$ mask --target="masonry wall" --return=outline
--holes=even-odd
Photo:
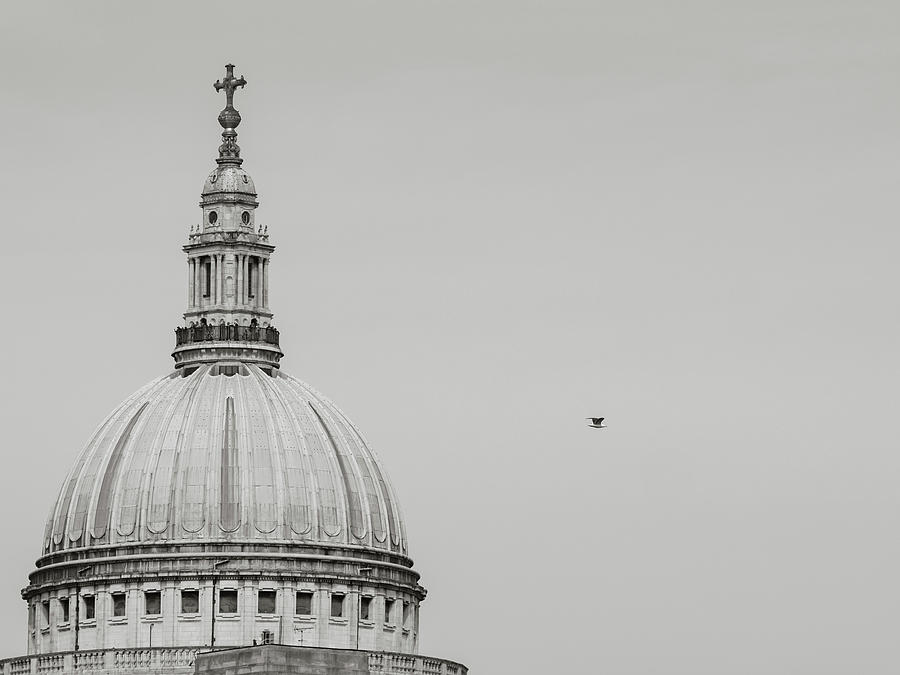
[[[287,647],[272,645],[262,647],[237,649],[198,655],[195,667],[195,675],[366,675],[370,674],[368,654],[361,652],[349,650]]]
[[[216,595],[215,646],[246,646],[262,642],[263,631],[268,631],[277,644],[416,653],[418,640],[418,599],[411,594],[373,586],[361,588],[339,583],[315,583],[293,580],[244,579],[173,579],[62,588],[33,596],[29,610],[29,654],[74,651],[77,636],[79,649],[192,646],[211,646],[213,631],[213,596]],[[312,592],[311,612],[298,615],[296,591]],[[275,592],[275,612],[260,612],[259,591]],[[237,593],[237,612],[222,612],[222,591]],[[182,604],[184,592],[198,592],[199,602],[196,612],[184,612]],[[160,609],[158,614],[147,613],[147,592],[160,592]],[[125,597],[124,615],[115,616],[113,596],[122,593]],[[341,616],[332,616],[332,597],[342,595]],[[87,618],[87,598],[94,598],[94,618]],[[368,602],[368,619],[360,616],[361,604]],[[64,599],[68,599],[69,617],[64,616]]]

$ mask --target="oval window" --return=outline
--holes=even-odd
[[[208,215],[208,222],[212,225],[216,223],[218,218],[217,213],[216,211],[210,211]]]
[[[250,213],[246,211],[245,210],[242,214],[241,218],[244,225],[249,225],[250,221]]]

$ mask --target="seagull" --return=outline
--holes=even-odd
[[[600,417],[598,418],[585,418],[590,422],[589,426],[593,428],[607,428],[607,426],[603,424],[605,417]]]

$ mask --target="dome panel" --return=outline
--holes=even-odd
[[[148,402],[144,402],[134,414],[117,440],[104,472],[100,488],[97,505],[94,511],[94,523],[92,529],[92,536],[98,540],[105,536],[109,525],[113,485],[116,480],[118,471],[126,445],[129,441],[135,426],[148,406]]]
[[[335,405],[303,383],[279,371],[273,377],[251,364],[232,375],[214,366],[204,366],[184,378],[180,373],[154,381],[121,404],[97,430],[66,478],[47,521],[44,552],[103,545],[164,542],[235,542],[320,543],[362,546],[407,554],[399,507],[378,459],[354,426]]]
[[[225,401],[226,406],[220,472],[221,477],[219,502],[220,506],[220,526],[223,532],[234,532],[241,526],[241,492],[240,469],[237,452],[237,431],[234,408],[234,396],[228,396]]]
[[[254,182],[247,172],[238,166],[228,166],[216,167],[208,176],[203,185],[202,196],[216,193],[241,193],[256,196],[256,191]]]

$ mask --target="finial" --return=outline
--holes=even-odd
[[[224,89],[226,94],[226,107],[219,113],[218,120],[224,130],[222,136],[223,142],[219,149],[220,156],[216,163],[221,164],[233,164],[239,166],[242,162],[240,155],[240,149],[236,142],[237,134],[235,130],[241,121],[240,112],[233,107],[233,98],[235,90],[240,87],[244,87],[247,83],[243,77],[234,78],[234,64],[226,64],[226,75],[222,80],[218,80],[214,83],[214,87],[217,92]]]

